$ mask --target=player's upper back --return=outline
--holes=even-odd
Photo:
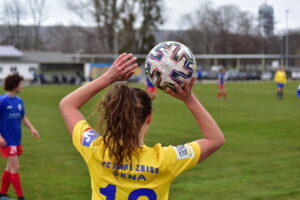
[[[24,107],[23,100],[19,97],[16,96],[12,97],[11,97],[7,94],[2,94],[4,95],[0,95],[0,116],[2,116],[4,117],[9,114],[10,116],[10,118],[22,118],[24,113]],[[14,117],[12,116],[13,114],[14,116]]]
[[[88,166],[91,178],[93,194],[93,200],[106,199],[110,195],[116,199],[138,199],[138,197],[148,197],[144,199],[161,199],[165,200],[168,199],[169,187],[174,178],[184,171],[193,167],[197,164],[200,156],[200,146],[195,142],[174,147],[170,146],[162,147],[159,143],[152,147],[148,147],[144,144],[140,149],[140,159],[133,158],[132,162],[126,161],[116,170],[117,165],[112,161],[108,151],[103,154],[104,150],[104,144],[101,136],[93,131],[87,123],[86,121],[81,121],[76,124],[73,133],[73,143],[84,159]]]
[[[286,73],[284,71],[278,70],[275,75],[274,80],[275,78],[275,82],[282,83],[286,83]]]

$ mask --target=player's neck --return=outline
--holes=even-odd
[[[139,134],[140,136],[139,141],[139,145],[140,147],[144,145],[144,138],[148,130],[148,125],[147,124],[143,124],[142,128],[141,129]]]
[[[17,93],[14,91],[8,91],[6,92],[8,96],[13,97],[15,97]]]
[[[145,134],[141,132],[140,134],[141,136],[139,139],[139,145],[138,143],[139,147],[142,147],[144,144],[144,138]]]

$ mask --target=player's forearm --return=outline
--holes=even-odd
[[[79,88],[68,95],[61,100],[60,105],[61,108],[66,107],[70,107],[78,109],[84,105],[86,103],[95,95],[100,91],[106,87],[112,82],[106,75],[107,74],[103,74],[102,76],[87,84]]]
[[[215,121],[212,117],[201,104],[195,96],[196,95],[192,94],[191,97],[184,101],[185,104],[192,113],[196,120],[200,129],[202,132],[205,139],[207,139],[212,140],[220,145],[221,145],[225,142],[224,136],[222,132]]]
[[[23,118],[23,123],[27,128],[31,130],[32,129],[34,129],[34,127],[31,123],[29,119],[25,116]]]

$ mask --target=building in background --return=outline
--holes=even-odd
[[[274,11],[272,6],[267,4],[266,2],[259,7],[258,20],[259,24],[260,32],[264,37],[270,37],[274,35]]]
[[[19,72],[25,79],[26,80],[32,80],[34,77],[34,73],[38,71],[38,64],[37,62],[26,59],[24,53],[15,48],[11,46],[0,46],[0,80],[2,80],[8,75],[12,73]]]
[[[19,50],[12,46],[0,46],[0,81],[2,82],[5,77],[10,74],[18,72],[19,74],[23,76],[26,82],[37,83],[56,83],[54,84],[63,83],[69,83],[73,84],[83,81],[84,65],[83,63],[78,63],[73,59],[68,57],[64,54],[60,52],[23,52]]]

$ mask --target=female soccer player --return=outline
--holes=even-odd
[[[283,99],[283,92],[285,84],[287,83],[286,76],[285,72],[283,67],[280,67],[278,71],[277,71],[275,75],[274,80],[276,82],[277,90],[277,98],[281,100]]]
[[[217,99],[220,99],[223,95],[224,100],[225,99],[227,98],[227,94],[225,88],[225,73],[223,68],[220,68],[218,75],[218,86],[219,90],[217,94]]]
[[[122,81],[126,80],[133,74],[133,70],[137,67],[136,58],[129,54],[124,53],[117,58],[107,72],[100,77],[74,91],[62,99],[59,105],[67,127],[72,136],[73,143],[76,148],[84,159],[88,167],[91,178],[92,196],[93,200],[107,199],[111,200],[118,199],[136,200],[140,197],[146,197],[150,200],[168,200],[170,184],[179,174],[201,162],[223,145],[224,141],[224,136],[216,123],[210,115],[200,103],[192,92],[192,87],[195,79],[192,79],[191,84],[186,83],[184,90],[176,85],[176,91],[168,91],[169,94],[181,100],[193,114],[203,134],[204,138],[183,145],[162,147],[160,143],[148,148],[144,143],[144,139],[151,121],[152,111],[151,100],[147,93],[137,88],[130,88],[124,85],[116,85],[105,97],[100,103],[100,108],[102,112],[102,118],[99,122],[100,126],[100,133],[96,133],[81,114],[79,109],[100,91],[116,81]]]
[[[23,193],[19,173],[19,157],[22,153],[21,138],[21,122],[23,122],[26,127],[30,129],[31,133],[35,138],[39,138],[39,134],[25,115],[25,111],[23,101],[21,98],[16,96],[19,92],[20,93],[23,87],[22,83],[23,77],[16,73],[11,75],[7,76],[4,81],[4,88],[6,91],[6,93],[0,96],[0,143],[2,156],[7,160],[6,168],[3,172],[2,179],[2,184],[0,193],[0,197],[7,197],[7,192],[11,182],[17,194],[18,200],[25,200]]]

